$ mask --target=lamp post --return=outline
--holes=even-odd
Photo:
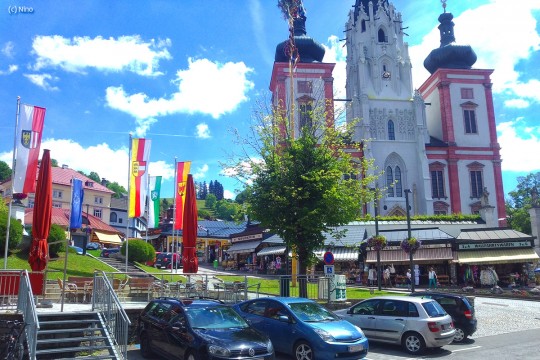
[[[375,227],[375,236],[377,236],[377,238],[379,234],[378,219],[378,193],[377,189],[370,189],[375,192],[374,205]],[[380,249],[378,248],[376,249],[377,257],[377,278],[378,290],[381,291],[381,268],[380,253]]]
[[[407,226],[407,239],[411,239],[411,231],[410,212],[409,199],[409,195],[412,191],[409,189],[404,189],[406,204]],[[411,273],[411,292],[415,293],[415,282],[413,278],[414,271],[413,256],[413,250],[409,251],[409,258]]]

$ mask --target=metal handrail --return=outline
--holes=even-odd
[[[121,354],[122,359],[127,359],[127,354],[129,335],[129,327],[131,323],[127,314],[123,308],[117,296],[111,283],[103,271],[94,273],[94,282],[92,300],[92,310],[99,313],[113,342],[113,345],[117,353]]]

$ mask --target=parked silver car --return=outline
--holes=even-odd
[[[382,296],[368,299],[360,302],[349,308],[335,311],[337,315],[361,328],[369,341],[377,341],[397,344],[401,344],[406,351],[411,354],[419,354],[427,347],[432,348],[441,347],[449,344],[453,341],[455,332],[452,319],[438,303],[432,299],[398,296]]]

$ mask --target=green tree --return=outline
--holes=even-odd
[[[214,209],[216,205],[217,199],[215,195],[213,194],[209,194],[206,196],[205,203],[205,207],[209,208],[210,209]]]
[[[66,232],[64,228],[56,224],[51,224],[49,235],[47,239],[49,246],[49,252],[51,257],[57,257],[59,253],[65,251],[66,247],[65,248],[66,238]]]
[[[113,197],[118,199],[127,194],[127,190],[117,182],[111,182],[107,183],[106,187],[111,190],[114,191]]]
[[[198,218],[200,219],[211,220],[214,218],[212,212],[209,211],[205,209],[198,209]]]
[[[51,159],[51,167],[59,167],[58,162],[56,159]]]
[[[242,208],[241,205],[228,200],[223,199],[216,202],[215,213],[217,218],[228,221],[232,221],[238,219],[238,214],[242,212]]]
[[[23,236],[23,226],[19,221],[12,217],[10,221],[9,240],[9,250],[12,250],[18,247],[22,240]],[[7,207],[3,201],[0,201],[0,243],[1,255],[3,258],[4,253],[6,238],[7,227],[8,217],[9,212]]]
[[[87,176],[95,182],[97,183],[101,183],[101,177],[95,172],[93,171]]]
[[[160,198],[160,213],[163,214],[167,214],[168,209],[169,209],[172,204],[172,200],[170,200],[166,198],[162,198],[161,200]]]
[[[373,162],[365,159],[358,163],[354,162],[346,148],[359,150],[355,144],[347,143],[345,139],[350,139],[355,122],[337,128],[327,121],[325,106],[314,106],[312,111],[306,110],[304,119],[308,119],[297,135],[293,137],[290,132],[289,119],[284,111],[276,110],[265,116],[255,116],[260,121],[252,127],[252,139],[239,139],[244,146],[243,152],[251,157],[241,155],[233,160],[228,169],[230,173],[237,174],[238,180],[247,180],[249,211],[253,218],[261,222],[262,226],[279,235],[290,249],[294,250],[298,260],[300,274],[306,274],[308,267],[316,262],[314,251],[324,246],[325,232],[334,233],[333,229],[354,220],[359,216],[362,204],[373,200],[374,194],[368,188],[378,177],[374,173]],[[307,284],[300,283],[300,296],[307,296]]]
[[[12,172],[11,169],[7,163],[3,161],[0,161],[0,182],[2,182],[10,179],[11,177]]]
[[[538,199],[538,194],[540,194],[540,172],[535,173],[531,173],[524,177],[518,177],[517,180],[518,184],[516,189],[508,193],[509,198],[507,198],[505,206],[506,206],[507,220],[508,226],[515,230],[528,234],[532,234],[531,227],[531,223],[529,211],[533,205],[539,206]]]
[[[129,248],[129,261],[136,261],[142,263],[154,259],[156,255],[154,247],[149,243],[141,239],[130,239],[127,241]],[[125,256],[126,252],[126,242],[124,241],[121,246],[120,250],[121,254]]]

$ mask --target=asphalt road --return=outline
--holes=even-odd
[[[453,360],[478,360],[495,359],[499,360],[530,359],[540,359],[540,302],[507,299],[482,298],[478,296],[475,301],[476,316],[478,320],[478,330],[471,338],[460,344],[451,344],[440,349],[429,350],[421,356],[412,357],[406,353],[398,346],[370,342],[370,350],[366,360],[388,360],[423,359],[449,357]],[[143,360],[137,346],[131,346],[128,355],[128,360]],[[293,357],[278,353],[275,360],[293,360]],[[162,359],[155,356],[155,360]]]

